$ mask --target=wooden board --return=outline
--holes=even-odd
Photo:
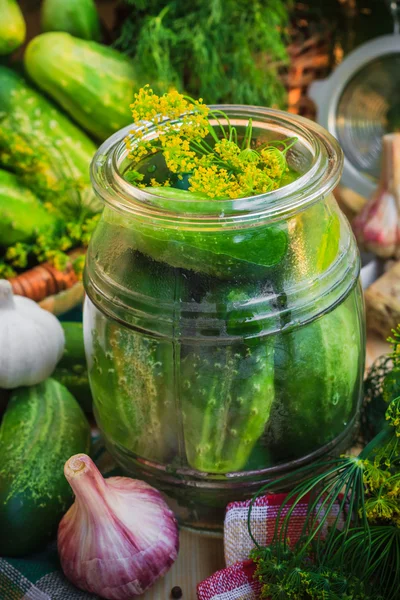
[[[171,596],[171,589],[175,586],[180,586],[183,593],[182,600],[197,600],[196,587],[198,583],[216,571],[224,568],[224,561],[223,540],[200,535],[182,530],[180,537],[180,553],[177,561],[169,573],[148,592],[143,596],[143,600],[169,600]],[[388,352],[389,345],[378,336],[373,334],[368,334],[366,366],[369,367],[376,358]]]
[[[178,559],[168,574],[162,579],[157,582],[147,593],[142,596],[143,600],[169,600],[171,597],[171,589],[175,586],[181,587],[183,593],[182,600],[196,600],[197,596],[196,591],[197,582],[198,583],[218,570],[223,569],[225,565],[224,559],[223,542],[222,538],[217,538],[209,537],[186,531],[181,531],[180,538],[180,550]]]

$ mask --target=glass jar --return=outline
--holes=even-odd
[[[342,451],[351,440],[360,402],[365,350],[363,302],[359,279],[360,259],[353,235],[332,194],[342,171],[342,154],[335,139],[315,123],[278,111],[246,106],[221,106],[241,135],[251,116],[254,136],[259,141],[298,137],[287,156],[289,165],[299,174],[298,179],[275,191],[253,197],[230,200],[182,200],[169,189],[167,198],[129,184],[122,176],[129,162],[124,140],[133,127],[125,128],[108,139],[100,148],[91,165],[94,189],[106,207],[89,246],[84,279],[87,296],[84,317],[85,343],[96,419],[111,453],[127,473],[146,480],[167,494],[180,520],[188,526],[211,530],[221,528],[227,502],[251,496],[261,485],[325,455]],[[155,138],[156,130],[149,128],[144,135]]]

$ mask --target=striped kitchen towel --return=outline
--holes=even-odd
[[[227,507],[224,528],[224,535],[225,557],[227,568],[217,572],[199,584],[197,590],[198,600],[258,600],[260,593],[260,583],[254,580],[255,565],[249,558],[250,551],[255,547],[248,531],[248,514],[251,500],[230,503]],[[274,534],[278,517],[280,525],[294,503],[294,498],[289,499],[279,515],[280,508],[286,497],[285,493],[264,495],[257,498],[253,505],[250,522],[252,534],[260,546],[267,546],[271,544]],[[290,544],[295,544],[300,537],[305,521],[310,499],[308,495],[298,502],[291,515],[287,537]],[[323,532],[336,521],[340,508],[337,503],[332,509],[322,531]],[[317,505],[316,510],[320,516],[325,514],[323,507]],[[339,528],[343,522],[343,514],[336,524]]]

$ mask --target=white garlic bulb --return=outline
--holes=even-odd
[[[30,386],[41,382],[51,375],[56,365],[63,353],[65,340],[63,330],[57,318],[50,313],[44,310],[32,300],[21,296],[14,296],[11,284],[6,280],[0,280],[0,388],[10,389],[22,386]]]

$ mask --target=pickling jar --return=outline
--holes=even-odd
[[[134,128],[144,127],[140,123],[119,131],[102,144],[92,163],[92,182],[97,195],[104,203],[104,211],[89,246],[84,281],[87,296],[84,315],[85,344],[96,420],[111,454],[127,474],[146,480],[165,493],[184,526],[215,531],[221,528],[226,503],[251,496],[263,484],[325,456],[343,451],[350,442],[358,416],[364,367],[365,346],[363,300],[359,280],[360,260],[354,236],[332,193],[341,175],[343,155],[335,139],[317,124],[283,112],[255,107],[221,106],[241,134],[252,117],[254,135],[257,141],[278,140],[294,136],[298,139],[286,157],[298,178],[280,189],[256,196],[231,200],[180,200],[170,188],[168,197],[132,185],[123,178],[129,163],[125,137],[135,144]],[[158,133],[150,127],[144,134],[154,138]]]

